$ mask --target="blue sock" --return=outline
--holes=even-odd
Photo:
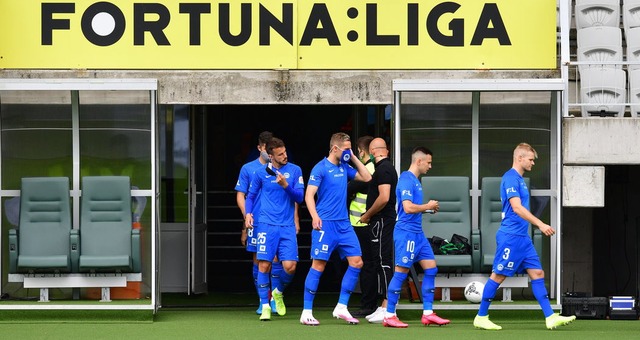
[[[258,264],[256,263],[254,263],[252,268],[252,272],[254,283],[254,284],[256,291],[258,294],[259,295],[258,283],[257,279],[259,270],[258,268]]]
[[[290,274],[283,270],[280,279],[280,283],[278,287],[277,287],[280,292],[284,292],[284,291],[289,284],[292,280],[294,276],[294,272]]]
[[[496,294],[498,288],[499,288],[500,284],[493,280],[489,278],[486,283],[483,291],[483,295],[478,312],[477,316],[488,316],[488,310],[492,301]]]
[[[433,306],[435,286],[435,278],[438,271],[438,267],[430,268],[426,270],[425,269],[423,281],[421,289],[422,289],[423,305],[423,310],[432,310]]]
[[[313,302],[317,289],[322,272],[316,270],[311,267],[306,278],[305,283],[304,300],[304,304],[303,309],[313,309]]]
[[[260,298],[261,305],[262,304],[268,304],[269,302],[269,274],[260,272],[259,271],[257,279],[258,285],[258,291]]]
[[[389,284],[387,291],[387,313],[396,313],[396,306],[398,302],[400,295],[403,283],[406,279],[409,273],[402,273],[396,271],[393,276]]]
[[[549,317],[553,314],[553,310],[550,304],[548,293],[544,284],[544,278],[539,278],[541,279],[536,279],[531,281],[531,285],[533,294],[541,307],[545,317]]]
[[[354,288],[357,283],[361,269],[349,266],[343,277],[342,281],[340,294],[338,302],[347,306],[351,295]]]
[[[280,282],[284,271],[281,262],[272,262],[271,271],[271,290],[272,290],[280,286]]]

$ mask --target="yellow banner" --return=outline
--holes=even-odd
[[[59,69],[549,69],[556,68],[556,0],[496,0],[488,2],[477,0],[439,1],[429,0],[288,0],[197,1],[189,0],[35,1],[0,1],[0,68]]]

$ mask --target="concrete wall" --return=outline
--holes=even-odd
[[[0,78],[156,78],[159,84],[158,99],[160,104],[388,104],[393,102],[392,83],[393,79],[480,79],[559,78],[558,70],[522,71],[458,71],[454,70],[436,71],[403,70],[385,71],[376,70],[330,71],[281,70],[231,71],[227,70],[195,71],[140,71],[56,70],[0,70]]]
[[[605,168],[602,166],[563,166],[562,173],[562,203],[563,207],[604,207]]]
[[[640,117],[612,118],[591,117],[593,118],[564,118],[562,124],[562,152],[564,165],[593,165],[616,164],[640,164]]]

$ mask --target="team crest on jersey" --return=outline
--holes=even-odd
[[[290,174],[287,172],[286,172],[282,175],[287,179],[291,178],[290,177]]]

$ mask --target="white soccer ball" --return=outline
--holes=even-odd
[[[464,291],[464,295],[467,300],[472,303],[480,303],[482,299],[482,296],[484,288],[484,283],[477,281],[473,281],[469,283],[465,287]]]

